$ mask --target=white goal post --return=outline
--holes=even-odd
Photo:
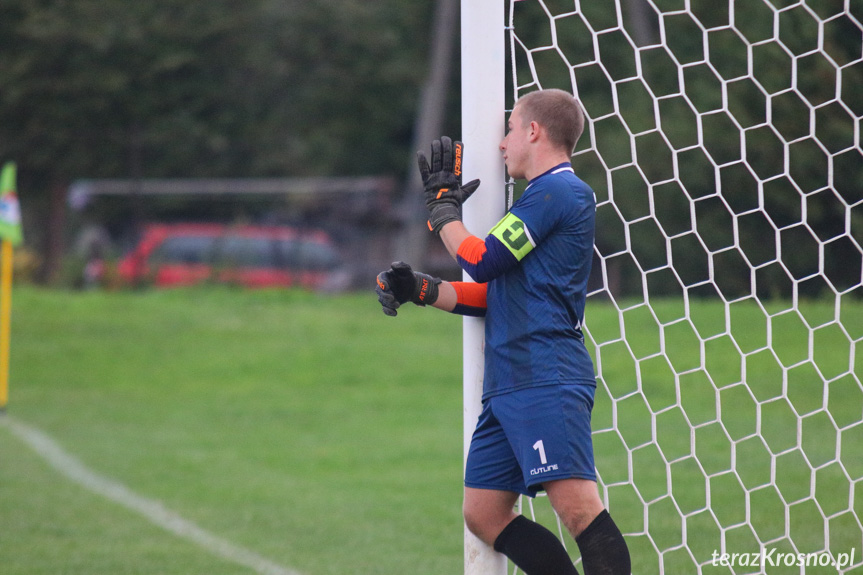
[[[863,255],[863,1],[844,0],[462,0],[462,113],[466,179],[482,178],[481,192],[464,207],[467,227],[477,234],[487,231],[505,211],[504,169],[498,150],[506,115],[518,96],[539,88],[569,89],[582,101],[587,117],[586,130],[572,160],[576,171],[597,195],[597,240],[585,321],[588,344],[598,372],[593,430],[600,494],[626,537],[637,573],[853,573],[863,565]],[[478,414],[482,374],[482,321],[468,318],[464,324],[465,449]],[[466,532],[465,574],[501,575],[513,567]],[[545,498],[524,502],[524,510],[560,533]],[[560,534],[580,569],[577,549],[568,535]]]
[[[479,177],[482,182],[481,188],[464,207],[464,221],[467,228],[475,233],[490,229],[504,215],[505,203],[503,192],[504,164],[497,147],[504,135],[505,115],[504,86],[505,77],[504,4],[503,0],[461,0],[462,140],[466,148],[463,166],[465,181]],[[483,371],[484,319],[465,317],[463,321],[463,335],[464,455],[466,460],[469,443],[481,409]],[[465,575],[502,575],[507,571],[505,558],[480,541],[464,528]],[[467,274],[464,281],[471,281]]]

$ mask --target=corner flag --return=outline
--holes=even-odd
[[[13,261],[13,246],[22,243],[20,208],[17,196],[15,191],[16,167],[13,162],[7,162],[0,172],[0,412],[4,411],[8,401],[9,355]]]
[[[16,191],[16,166],[14,162],[7,162],[0,173],[0,239],[9,241],[12,245],[17,246],[22,242],[21,217],[20,208]]]

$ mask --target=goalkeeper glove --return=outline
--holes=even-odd
[[[386,315],[395,316],[400,305],[408,301],[421,306],[434,304],[438,297],[438,287],[442,280],[423,273],[412,271],[411,266],[403,262],[394,262],[389,270],[380,273],[377,278],[376,292],[383,311]]]
[[[463,145],[460,141],[453,143],[451,139],[445,136],[432,142],[432,160],[430,165],[424,153],[417,152],[418,165],[423,183],[425,200],[429,214],[428,227],[437,234],[445,224],[454,221],[462,221],[461,205],[476,191],[481,182],[477,179],[462,185],[462,175]]]

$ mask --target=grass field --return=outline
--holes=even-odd
[[[670,574],[702,572],[731,573],[727,566],[712,570],[712,552],[759,552],[762,544],[783,553],[810,553],[827,549],[835,555],[856,549],[855,565],[861,565],[863,500],[853,497],[863,475],[863,391],[859,375],[863,370],[863,305],[845,299],[838,313],[834,301],[802,302],[797,312],[785,301],[760,307],[750,300],[726,306],[717,301],[692,301],[687,317],[679,300],[625,306],[622,314],[614,306],[592,306],[588,320],[600,374],[593,426],[598,471],[607,487],[608,502],[623,531],[632,534],[628,542],[647,572],[657,572],[659,563]],[[799,566],[769,566],[766,573],[801,573]],[[808,568],[806,573],[836,573],[836,568]],[[736,573],[760,572],[739,567]]]
[[[441,322],[431,314],[403,313],[396,322],[380,313],[374,294],[329,298],[298,292],[215,291],[75,294],[20,289],[14,294],[12,383],[8,414],[43,429],[89,467],[115,479],[218,534],[306,574],[452,572],[461,565],[461,450],[460,327],[457,318]],[[3,573],[248,573],[157,530],[130,512],[99,500],[48,469],[4,429],[0,428],[0,561]]]
[[[407,309],[394,320],[383,316],[372,293],[329,297],[293,291],[200,290],[72,293],[23,288],[14,292],[11,389],[8,417],[38,427],[89,468],[174,511],[212,533],[303,574],[452,574],[462,572],[461,473],[461,320],[427,310]],[[588,322],[602,372],[594,416],[597,463],[613,514],[629,537],[635,573],[667,573],[694,574],[724,539],[728,550],[758,551],[758,538],[784,550],[861,551],[860,502],[852,497],[863,473],[863,391],[854,372],[861,373],[863,304],[846,301],[838,330],[831,304],[807,304],[802,318],[779,305],[766,311],[748,304],[734,306],[726,323],[724,307],[714,301],[694,304],[684,322],[681,301],[631,307],[621,315],[609,304],[591,303]],[[0,573],[7,574],[237,574],[253,572],[152,525],[142,516],[86,490],[52,469],[4,426],[0,425]],[[800,325],[818,327],[801,341]]]

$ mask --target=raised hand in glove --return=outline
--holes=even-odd
[[[429,213],[428,227],[437,234],[445,224],[454,221],[462,221],[461,205],[476,191],[481,181],[477,179],[462,185],[462,164],[464,147],[461,142],[453,142],[448,136],[432,142],[432,160],[430,165],[423,151],[417,152],[418,164],[424,187],[425,202]]]
[[[438,287],[442,280],[423,273],[413,271],[409,265],[403,262],[394,262],[389,270],[380,273],[377,277],[376,292],[383,311],[386,315],[395,316],[400,305],[409,301],[421,306],[434,304],[438,297]]]

